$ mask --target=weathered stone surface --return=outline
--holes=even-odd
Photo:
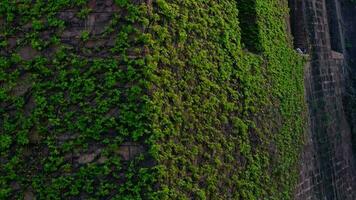
[[[36,199],[32,191],[31,190],[27,190],[24,194],[24,200],[35,200]]]
[[[108,159],[107,157],[103,156],[101,156],[97,161],[97,163],[101,164],[106,162]]]
[[[30,46],[25,46],[21,48],[18,53],[19,53],[20,57],[25,60],[27,61],[32,59],[35,58],[38,54],[39,56],[39,52],[34,49]]]
[[[130,149],[128,145],[123,145],[121,146],[120,146],[118,150],[115,152],[118,154],[122,157],[122,159],[126,161],[130,160]]]
[[[85,154],[81,154],[77,161],[80,164],[86,164],[91,162],[94,161],[95,158],[100,154],[101,150],[102,149],[99,149],[95,151],[94,152]]]
[[[299,183],[295,192],[295,200],[302,200],[311,199],[319,200],[323,199],[352,200],[356,199],[355,192],[355,170],[353,162],[353,156],[349,124],[347,122],[343,102],[343,98],[345,90],[345,75],[344,70],[346,63],[342,48],[335,46],[341,44],[342,37],[339,22],[331,18],[339,15],[338,4],[339,0],[289,0],[295,24],[290,24],[295,27],[293,35],[297,35],[297,45],[305,47],[310,55],[309,60],[305,72],[305,81],[306,95],[309,107],[309,127],[307,131],[306,143],[301,157]],[[299,34],[307,30],[308,37],[303,40]],[[297,15],[294,13],[302,13]],[[335,34],[339,34],[336,38]]]
[[[140,144],[132,142],[126,142],[122,144],[116,152],[116,153],[120,155],[124,161],[126,161],[130,160],[134,158],[140,154],[144,152],[144,148]]]

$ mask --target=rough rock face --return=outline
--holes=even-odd
[[[305,79],[306,93],[309,111],[309,128],[306,143],[301,157],[300,180],[296,192],[295,199],[301,200],[310,199],[355,199],[355,173],[354,160],[353,156],[350,124],[346,117],[350,110],[349,106],[344,104],[346,97],[346,91],[349,81],[347,72],[350,57],[345,45],[345,36],[348,36],[343,23],[341,3],[337,0],[290,0],[291,18],[293,35],[295,39],[295,48],[305,48],[309,56],[309,62],[305,71]],[[306,33],[307,37],[302,38]]]

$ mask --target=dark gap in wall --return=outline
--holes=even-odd
[[[308,46],[308,39],[306,21],[305,14],[304,9],[305,11],[305,2],[301,0],[290,0],[288,1],[290,12],[290,22],[291,32],[293,39],[293,44],[295,49],[299,49],[303,51],[304,53],[309,51]]]
[[[259,31],[257,23],[256,2],[256,0],[237,0],[237,7],[239,11],[239,19],[241,31],[241,41],[245,48],[254,53],[260,53],[262,50],[261,41],[260,43]]]
[[[337,14],[337,9],[335,0],[326,0],[326,5],[327,15],[329,28],[330,38],[331,48],[334,52],[335,51],[342,53],[342,44],[339,26],[339,20]]]

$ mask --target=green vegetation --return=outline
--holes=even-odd
[[[4,26],[0,26],[0,98],[0,162],[0,199],[21,199],[31,191],[39,199],[134,199],[290,199],[297,179],[297,162],[304,130],[303,61],[293,50],[288,42],[285,20],[288,4],[283,0],[232,1],[228,0],[215,1],[187,0],[172,1],[158,0],[151,4],[135,4],[125,0],[115,0],[118,10],[100,36],[94,36],[87,29],[80,33],[78,40],[80,47],[75,47],[60,39],[68,24],[58,17],[60,10],[75,9],[77,18],[84,19],[93,11],[84,0],[66,1],[19,1],[1,1],[0,6],[0,16],[4,16]],[[116,153],[121,144],[128,141],[133,141],[142,145],[148,151],[129,161],[125,161]],[[115,43],[109,50],[109,56],[97,56],[102,49],[92,49],[85,47],[84,43],[96,39],[102,39],[113,35]],[[89,152],[94,149],[102,149],[99,156],[105,160],[79,164],[75,156]],[[28,46],[38,54],[32,58],[24,60],[18,52]],[[252,9],[255,14],[251,26],[239,26],[248,23],[246,13]],[[17,91],[23,81],[28,88],[24,93]],[[10,45],[11,38],[16,38],[15,48]],[[49,29],[50,38],[42,39]],[[239,14],[238,8],[247,8]]]

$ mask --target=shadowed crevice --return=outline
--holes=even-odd
[[[239,11],[239,19],[241,31],[241,40],[244,47],[245,48],[254,53],[260,53],[262,50],[259,33],[257,21],[256,2],[256,0],[237,0],[237,7]]]

